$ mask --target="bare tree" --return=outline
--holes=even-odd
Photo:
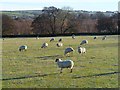
[[[32,34],[31,26],[32,20],[24,19],[17,19],[13,21],[15,22],[15,27],[16,28],[13,33],[16,35],[27,35],[25,34],[29,35],[27,34]]]
[[[116,26],[113,19],[110,17],[103,17],[105,18],[98,19],[97,28],[99,31],[100,32],[115,32],[116,30]]]
[[[49,7],[43,7],[45,8],[41,11],[48,17],[45,18],[48,18],[50,27],[51,28],[51,32],[52,34],[56,34],[57,33],[56,30],[56,21],[59,10],[59,9],[53,6]]]
[[[42,32],[48,32],[48,34],[55,34],[60,33],[62,34],[70,31],[74,29],[72,28],[76,25],[72,25],[75,23],[72,23],[76,21],[72,19],[74,19],[75,18],[73,14],[68,11],[56,8],[57,7],[50,6],[52,7],[43,7],[45,8],[41,11],[44,12],[36,18],[35,19],[32,23],[32,25],[31,25],[33,29],[33,31],[37,33],[38,32],[42,34]]]
[[[13,30],[15,29],[14,20],[9,17],[9,16],[2,14],[2,34],[5,35],[9,35],[13,34]]]

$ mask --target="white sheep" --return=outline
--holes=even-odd
[[[62,69],[65,68],[70,68],[72,70],[70,71],[72,74],[73,65],[74,67],[74,62],[71,60],[66,60],[64,61],[60,59],[56,59],[55,62],[57,62],[59,68],[61,68],[60,74],[61,72],[62,74]]]
[[[65,49],[64,54],[65,55],[70,54],[68,53],[73,53],[73,51],[76,51],[71,47],[69,47]]]
[[[48,47],[48,43],[43,43],[41,47],[41,48],[45,48]]]
[[[101,39],[104,40],[106,39],[106,36],[105,36]]]
[[[78,51],[79,55],[81,53],[86,53],[86,48],[79,46],[78,47]]]
[[[60,42],[62,41],[62,38],[61,38],[57,41]]]
[[[63,43],[57,43],[56,46],[58,47],[62,47],[63,45]]]
[[[80,44],[80,45],[87,44],[88,44],[88,40],[83,40]]]
[[[26,46],[28,45],[23,45],[19,47],[19,51],[26,51],[28,47]]]
[[[36,38],[37,39],[39,39],[38,35]]]
[[[73,39],[75,39],[75,35],[73,33],[72,38]]]
[[[51,38],[50,41],[50,42],[55,40],[55,38]]]

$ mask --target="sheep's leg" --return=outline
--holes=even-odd
[[[72,72],[72,68],[70,72],[71,74]]]
[[[60,73],[62,73],[62,69],[61,67]]]

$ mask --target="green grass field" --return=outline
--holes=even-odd
[[[54,42],[50,42],[50,37],[48,38],[42,38],[38,39],[32,38],[4,38],[6,39],[2,41],[2,79],[3,77],[2,84],[2,88],[118,88],[118,36],[117,35],[113,36],[107,36],[107,40],[101,40],[103,36],[99,36],[95,41],[92,36],[76,36],[76,39],[72,39],[71,37],[62,37],[63,39],[63,47],[57,47],[56,44],[58,41],[60,37],[55,37],[55,41]],[[55,62],[55,58],[60,58],[64,60],[69,59],[73,60],[75,65],[74,64],[73,74],[72,72],[71,74],[69,69],[63,69],[63,73],[60,74],[60,70]],[[87,53],[83,54],[79,54],[77,51],[77,48],[80,43],[83,39],[86,39],[90,42],[86,45],[82,45],[87,49]],[[69,46],[74,47],[75,51],[72,56],[68,57],[69,56],[64,56],[64,49]],[[23,52],[19,52],[18,49],[20,45],[26,45],[28,46],[28,50]],[[42,49],[41,50],[41,46],[43,42],[47,42],[49,44],[48,48]]]

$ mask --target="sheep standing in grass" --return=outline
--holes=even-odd
[[[72,74],[73,65],[74,67],[74,62],[71,60],[66,60],[64,61],[60,59],[56,59],[55,62],[57,62],[59,68],[61,68],[60,74],[61,72],[62,74],[62,69],[65,68],[70,68],[72,70],[70,71]]]
[[[106,39],[106,36],[105,36],[101,39],[104,40]]]
[[[26,51],[27,49],[27,45],[23,45],[19,47],[19,51]]]
[[[41,47],[41,48],[45,48],[48,47],[48,43],[43,43]]]
[[[79,55],[81,53],[86,53],[86,48],[79,46],[78,47],[78,51]]]
[[[72,38],[73,39],[75,39],[75,35],[73,33]]]
[[[61,38],[57,41],[60,42],[62,41],[62,38]]]
[[[51,42],[55,40],[55,38],[51,38],[50,41]]]
[[[65,55],[70,54],[68,53],[73,53],[74,51],[75,50],[71,47],[69,47],[65,49],[64,54]]]
[[[58,47],[62,47],[63,45],[63,43],[57,43],[56,46]]]
[[[83,40],[80,44],[80,45],[87,44],[88,44],[88,40]]]

